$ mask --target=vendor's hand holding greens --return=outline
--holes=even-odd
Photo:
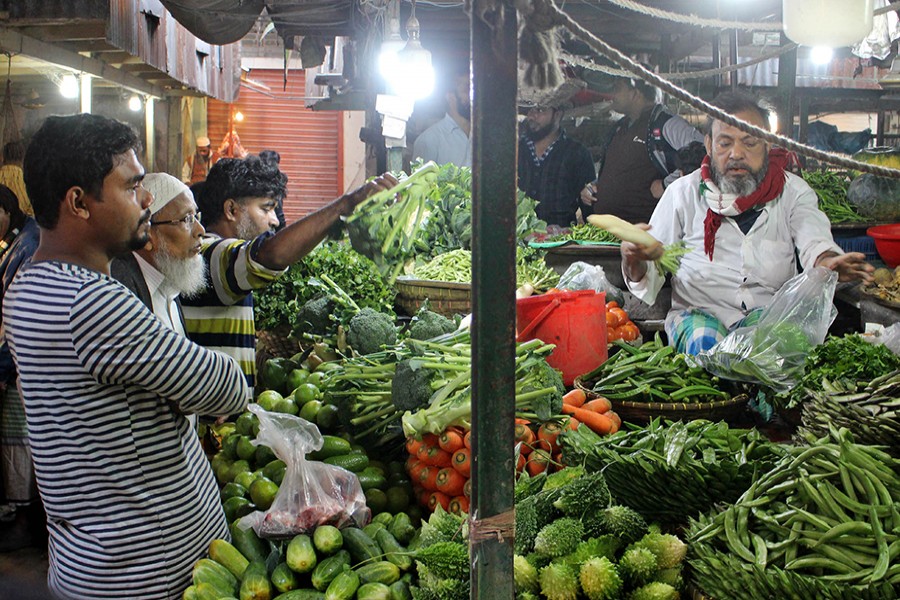
[[[660,246],[661,242],[644,230],[613,215],[605,214],[603,215],[591,215],[586,219],[591,225],[605,230],[617,237],[618,239],[644,247],[648,251]],[[684,242],[677,242],[664,247],[661,256],[654,261],[656,267],[661,275],[670,274],[675,274],[680,266],[682,257],[690,251]]]

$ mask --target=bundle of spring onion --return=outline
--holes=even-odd
[[[590,215],[587,219],[588,223],[609,232],[621,240],[637,244],[649,249],[659,246],[661,242],[644,230],[613,215]],[[690,251],[683,242],[677,242],[664,247],[662,256],[654,261],[658,270],[661,275],[670,274],[675,274],[680,266],[682,257]]]

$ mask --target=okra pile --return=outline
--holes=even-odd
[[[637,348],[619,340],[612,342],[617,351],[596,370],[583,376],[583,383],[592,387],[594,392],[614,401],[681,403],[708,402],[728,399],[731,395],[722,389],[720,381],[692,361],[690,357],[677,353],[673,347],[665,345],[658,334],[654,338]]]
[[[719,598],[896,598],[894,588],[900,580],[900,462],[878,447],[856,444],[847,430],[831,430],[829,436],[806,446],[792,447],[776,467],[755,481],[734,505],[693,522],[688,531],[692,567],[696,582],[706,594]]]

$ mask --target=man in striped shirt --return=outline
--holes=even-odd
[[[254,155],[244,159],[223,158],[214,165],[202,187],[192,188],[208,235],[204,239],[202,253],[208,264],[208,282],[205,291],[192,298],[182,298],[186,329],[192,340],[206,347],[229,354],[241,365],[251,389],[255,381],[256,335],[252,291],[264,287],[276,279],[293,263],[301,259],[318,245],[341,216],[350,214],[359,202],[376,192],[397,185],[397,180],[389,174],[384,174],[282,229],[275,232],[278,222],[275,212],[277,194],[283,192],[277,170]]]
[[[48,578],[51,591],[62,598],[179,598],[190,583],[192,565],[206,553],[210,540],[229,535],[214,478],[197,438],[184,415],[194,413],[216,415],[241,411],[248,393],[242,372],[232,359],[200,347],[162,324],[132,293],[108,275],[111,258],[144,246],[149,239],[150,195],[141,187],[144,171],[136,155],[140,142],[129,126],[93,114],[48,118],[33,138],[24,161],[25,180],[42,236],[32,263],[20,270],[4,297],[3,323],[19,372],[38,486],[48,515],[50,569]]]

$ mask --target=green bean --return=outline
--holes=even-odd
[[[729,549],[744,560],[751,563],[755,563],[756,557],[754,553],[750,551],[747,547],[743,545],[736,530],[735,513],[733,507],[725,510],[724,519],[724,527],[726,539]]]
[[[874,565],[873,572],[870,577],[870,581],[877,581],[882,579],[885,575],[890,564],[890,551],[878,516],[875,511],[874,506],[869,506],[870,520],[873,530],[875,541],[878,548],[879,554],[876,564]]]

